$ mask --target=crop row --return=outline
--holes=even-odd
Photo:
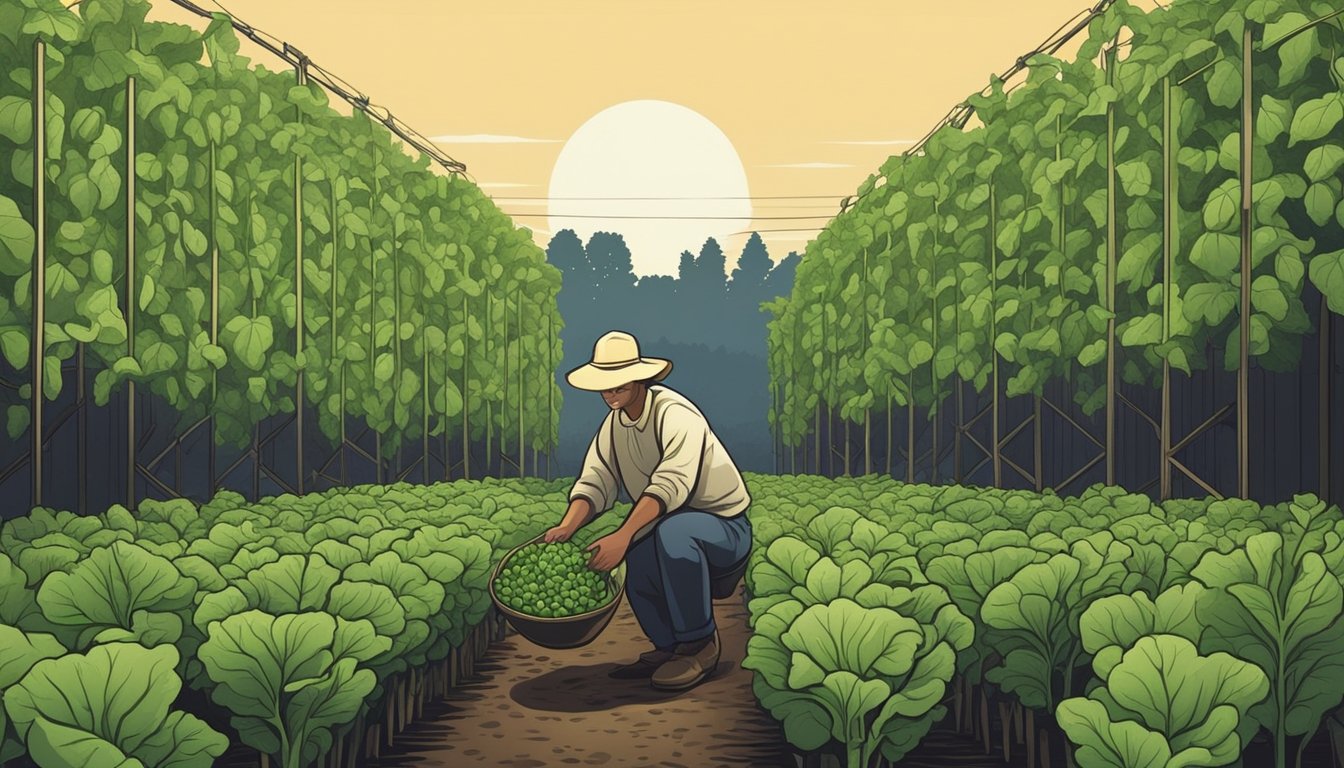
[[[1286,768],[1325,730],[1336,743],[1344,736],[1344,661],[1337,652],[1344,644],[1344,514],[1309,495],[1275,507],[1239,501],[1170,501],[1159,505],[1121,490],[1097,487],[1076,498],[981,489],[900,484],[884,478],[831,481],[799,476],[753,486],[756,505],[771,511],[754,521],[757,539],[748,581],[753,631],[744,666],[757,672],[753,688],[765,708],[781,721],[788,741],[801,752],[843,754],[847,768],[899,761],[951,708],[956,729],[974,728],[988,750],[996,729],[1006,761],[1015,743],[1025,742],[1029,763],[1065,749],[1080,768],[1255,764]]]
[[[858,189],[857,200],[808,243],[791,298],[774,302],[769,341],[776,434],[796,446],[825,408],[858,425],[893,406],[935,409],[965,382],[996,396],[1041,395],[1046,381],[1068,377],[1086,414],[1113,404],[1116,380],[1161,387],[1173,372],[1247,368],[1247,357],[1272,372],[1296,371],[1304,336],[1344,310],[1344,149],[1340,127],[1344,117],[1344,29],[1336,3],[1319,0],[1218,0],[1157,5],[1150,13],[1129,2],[1103,4],[1072,60],[1043,53],[1022,59],[1026,75],[1009,83],[997,78],[957,107],[962,119],[945,124],[915,151],[892,157]]]
[[[232,744],[248,747],[285,768],[307,765],[351,766],[418,716],[426,702],[446,693],[502,628],[492,610],[486,583],[498,557],[554,521],[565,500],[560,485],[531,479],[420,486],[372,486],[245,504],[239,495],[226,491],[199,508],[187,501],[145,502],[134,516],[118,505],[95,517],[39,509],[0,528],[0,763],[25,753],[40,766],[84,764],[92,755],[123,755],[151,768],[208,766]]]
[[[135,385],[163,399],[191,423],[210,417],[217,442],[243,446],[261,420],[309,406],[325,436],[339,441],[347,416],[380,433],[387,449],[431,435],[460,436],[463,442],[497,432],[518,440],[518,450],[552,444],[561,394],[549,375],[560,356],[555,298],[561,280],[527,230],[516,227],[470,180],[433,174],[427,157],[410,157],[399,140],[361,112],[346,116],[331,108],[325,90],[286,71],[274,72],[244,57],[227,14],[219,14],[203,33],[188,26],[149,20],[147,0],[5,0],[0,10],[0,195],[0,366],[19,373],[0,394],[8,436],[22,435],[36,404],[74,389],[61,367],[87,355],[95,404]],[[528,407],[503,407],[506,396]]]

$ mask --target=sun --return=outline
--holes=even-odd
[[[686,106],[659,100],[638,100],[617,104],[594,115],[576,130],[559,153],[549,183],[548,228],[552,233],[569,228],[585,242],[596,231],[619,232],[629,246],[636,275],[676,275],[681,251],[697,252],[708,237],[716,238],[733,264],[729,245],[734,233],[748,228],[752,211],[745,168],[729,137],[707,118]],[[649,217],[683,217],[656,220]]]

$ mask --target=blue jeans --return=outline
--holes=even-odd
[[[650,532],[631,546],[626,555],[628,598],[639,624],[655,647],[670,650],[675,644],[693,642],[711,636],[715,630],[711,599],[710,577],[733,567],[749,554],[752,542],[751,527],[745,512],[731,518],[684,507],[659,520]]]

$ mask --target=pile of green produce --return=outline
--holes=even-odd
[[[535,542],[520,548],[501,570],[495,585],[496,594],[505,605],[521,613],[544,618],[555,618],[573,616],[593,611],[608,603],[613,594],[606,577],[586,567],[589,557],[581,546],[573,542]]]

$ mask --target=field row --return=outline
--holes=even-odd
[[[1301,765],[1302,754],[1316,736],[1344,740],[1344,661],[1337,652],[1344,644],[1344,515],[1309,495],[1267,508],[1241,501],[1172,501],[1159,505],[1117,489],[1095,487],[1078,498],[993,490],[901,484],[883,477],[832,481],[799,476],[755,484],[757,542],[748,579],[753,632],[744,666],[756,671],[755,692],[798,750],[842,755],[848,768],[901,760],[952,707],[957,729],[973,724],[989,748],[991,711],[997,710],[1003,757],[1009,760],[1013,730],[1031,758],[1066,749],[1080,768],[1148,768],[1152,766]]]

